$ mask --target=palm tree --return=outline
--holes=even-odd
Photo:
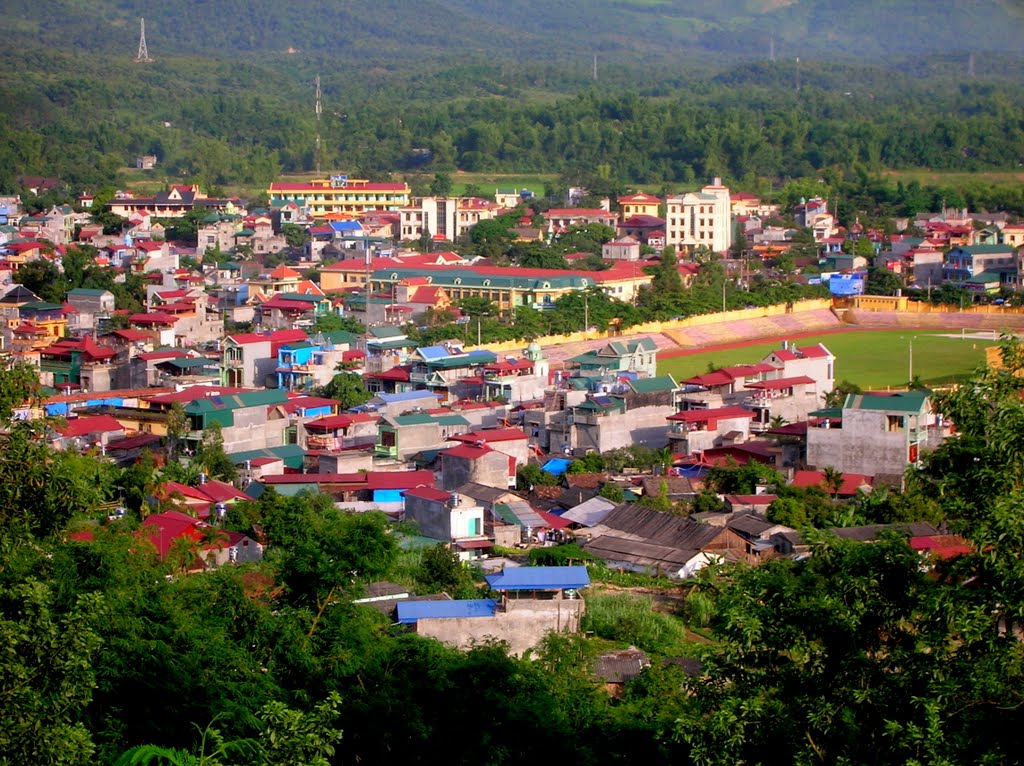
[[[830,466],[826,466],[822,470],[823,475],[826,486],[833,499],[836,499],[843,486],[844,480],[843,473],[834,467]]]
[[[782,427],[789,422],[781,415],[777,415],[773,416],[769,422],[770,429],[777,429]]]

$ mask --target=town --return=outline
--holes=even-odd
[[[822,197],[802,198],[790,207],[731,190],[716,178],[700,189],[662,198],[644,192],[600,199],[577,187],[555,202],[525,189],[495,190],[493,196],[413,196],[407,183],[380,183],[334,174],[322,180],[272,183],[259,203],[207,195],[196,185],[174,185],[150,197],[119,190],[105,201],[47,178],[22,178],[23,192],[0,197],[0,259],[4,401],[11,454],[84,456],[100,471],[117,471],[71,503],[53,531],[86,550],[112,535],[147,544],[132,551],[177,580],[257,565],[293,536],[298,517],[329,546],[346,545],[347,589],[287,585],[315,614],[311,634],[329,604],[375,609],[394,627],[466,651],[495,640],[513,657],[530,657],[561,635],[621,636],[621,623],[595,629],[608,602],[593,580],[671,589],[734,566],[757,569],[768,562],[808,560],[830,545],[905,546],[923,573],[974,550],[920,482],[952,480],[931,457],[963,439],[952,386],[935,392],[913,375],[913,339],[905,383],[876,391],[850,380],[829,339],[877,329],[924,328],[983,339],[990,376],[1015,365],[1012,332],[1024,326],[1017,300],[1024,228],[1007,214],[946,210],[890,222],[893,231],[839,223]],[[587,671],[616,699],[653,664],[648,652],[634,645],[601,653]],[[665,371],[672,358],[732,345],[744,360],[685,375]],[[414,578],[394,577],[399,549],[417,557]],[[676,656],[689,684],[703,677],[702,663]],[[371,560],[378,545],[395,546],[382,562]]]

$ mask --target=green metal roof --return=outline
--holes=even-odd
[[[1000,273],[994,271],[986,270],[967,279],[965,282],[975,284],[986,284],[999,283],[1001,279]]]
[[[301,446],[291,444],[263,449],[229,453],[228,457],[236,464],[241,464],[248,460],[269,457],[282,459],[285,466],[292,468],[303,468],[305,452]]]
[[[893,412],[920,413],[924,410],[929,396],[928,392],[918,391],[908,391],[888,395],[854,394],[848,395],[843,406],[844,410],[851,409]]]
[[[441,425],[469,425],[469,423],[463,416],[455,414],[448,414],[434,415],[427,413],[410,413],[412,414],[398,415],[391,418],[397,426],[415,425],[419,425],[431,423],[437,423]]]
[[[347,344],[352,345],[358,343],[359,337],[349,331],[341,330],[325,332],[319,333],[326,342],[334,344]]]
[[[209,359],[198,357],[191,358],[181,357],[161,361],[159,364],[166,364],[181,369],[191,369],[208,367],[212,370],[218,370],[219,366],[217,362]]]
[[[973,255],[978,254],[1014,254],[1015,250],[1011,245],[990,244],[980,244],[982,245],[959,246],[953,249],[962,251]]]
[[[62,305],[43,301],[34,301],[23,304],[20,308],[21,310],[38,311],[47,311],[58,310],[62,308]]]
[[[376,341],[370,340],[367,344],[375,349],[390,350],[412,347],[416,344],[407,338],[396,339],[390,340]]]
[[[300,301],[312,303],[318,303],[326,299],[325,296],[291,293],[279,293],[273,297],[281,300]]]
[[[105,294],[110,294],[110,291],[102,289],[79,288],[75,288],[68,291],[67,295],[86,296],[101,296]]]
[[[564,276],[558,275],[531,276],[491,275],[481,275],[469,269],[447,269],[443,271],[430,271],[430,282],[433,286],[450,287],[482,287],[505,288],[524,290],[585,288],[596,284],[592,278],[569,273]],[[380,269],[373,271],[371,279],[378,282],[382,281],[386,282],[414,277],[423,277],[423,269],[395,267],[390,269]]]
[[[636,393],[649,393],[663,391],[673,391],[679,387],[671,375],[666,374],[650,378],[642,378],[628,382],[630,386]]]
[[[190,414],[200,415],[255,406],[267,406],[284,403],[288,400],[287,394],[282,390],[265,390],[222,396],[218,396],[202,399],[197,399],[185,406],[185,411]]]
[[[607,397],[608,401],[607,404],[601,403],[592,399],[588,399],[573,408],[574,409],[602,412],[607,412],[616,410],[623,411],[625,408],[625,401],[616,397]]]
[[[491,363],[497,361],[497,355],[492,352],[481,350],[476,350],[468,354],[456,355],[427,360],[426,365],[431,368],[446,369],[455,369]]]
[[[368,328],[368,333],[378,339],[393,338],[400,335],[403,339],[406,335],[405,332],[399,328],[386,325],[379,325]]]

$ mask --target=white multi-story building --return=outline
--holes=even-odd
[[[703,246],[718,253],[727,251],[732,244],[732,230],[730,192],[721,182],[720,178],[715,178],[712,184],[704,187],[699,191],[671,197],[666,200],[666,245],[690,251]]]
[[[453,241],[481,221],[493,218],[502,211],[499,205],[479,198],[465,197],[423,197],[413,199],[411,206],[400,208],[400,240],[407,241],[419,238],[425,230],[448,241]]]

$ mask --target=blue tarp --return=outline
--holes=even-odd
[[[400,601],[397,605],[398,623],[410,624],[426,618],[457,618],[490,617],[496,613],[497,601],[490,599],[476,599],[474,600]]]
[[[542,470],[552,475],[558,476],[564,474],[572,462],[571,460],[562,458],[553,458],[546,463],[542,468]]]
[[[403,500],[402,490],[373,490],[373,502],[402,502]]]
[[[485,575],[485,579],[492,589],[501,591],[510,590],[549,590],[578,589],[591,584],[586,566],[542,566],[540,567],[513,567],[493,574]]]

